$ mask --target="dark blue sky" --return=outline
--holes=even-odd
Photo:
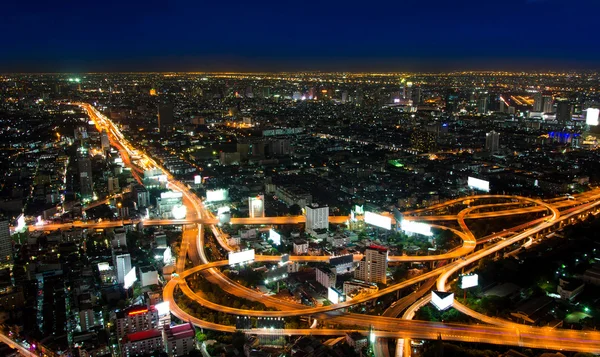
[[[181,70],[202,71],[235,70],[245,71],[316,70],[371,70],[375,71],[483,69],[600,69],[600,0],[453,0],[339,1],[317,0],[241,1],[233,0],[211,1],[64,1],[12,0],[4,3],[0,12],[0,31],[2,35],[0,50],[0,72],[17,71],[177,71]]]

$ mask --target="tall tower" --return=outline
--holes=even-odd
[[[545,113],[552,113],[553,111],[553,99],[551,94],[543,94],[542,97],[543,106],[542,107],[542,111]]]
[[[486,140],[485,147],[486,151],[490,152],[491,153],[496,153],[499,149],[499,133],[495,131],[489,131],[491,132],[486,133]]]
[[[365,250],[365,259],[359,263],[359,268],[355,270],[355,278],[369,282],[380,283],[385,284],[387,280],[386,276],[388,263],[388,249],[380,246],[371,246]]]
[[[12,264],[13,260],[12,251],[12,243],[10,235],[9,221],[5,219],[0,218],[0,266],[4,266]]]
[[[534,94],[534,100],[533,111],[536,112],[541,112],[543,108],[543,96],[541,92],[538,92]]]
[[[486,114],[488,110],[488,94],[486,93],[480,93],[478,98],[477,105],[477,113],[480,114]]]
[[[81,147],[78,152],[78,167],[80,179],[80,194],[82,198],[91,198],[93,195],[93,187],[92,172],[91,161],[89,157],[87,149]]]
[[[173,112],[173,105],[166,103],[161,103],[158,107],[158,126],[159,132],[163,133],[171,130],[173,126],[174,121]]]
[[[557,106],[556,119],[560,125],[561,124],[565,125],[571,122],[571,107],[570,103],[566,100],[562,100],[557,102]]]

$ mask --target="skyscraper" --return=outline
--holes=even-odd
[[[359,268],[355,270],[354,277],[364,281],[385,284],[387,280],[386,276],[388,263],[388,249],[380,246],[371,246],[365,250],[365,255],[364,260],[359,263]]]
[[[130,272],[132,268],[131,263],[131,258],[130,254],[123,254],[115,256],[114,264],[116,268],[118,284],[123,284],[125,280],[125,275]]]
[[[12,255],[12,243],[10,235],[9,221],[5,219],[0,219],[0,266],[5,266],[11,264],[13,260]]]
[[[486,133],[486,140],[485,147],[486,151],[490,152],[491,153],[496,153],[499,149],[499,133],[494,131],[489,131],[491,132]]]
[[[480,114],[486,114],[488,110],[488,97],[487,93],[480,93],[477,102],[477,113]]]
[[[571,107],[570,103],[566,100],[562,100],[557,102],[557,106],[556,119],[560,125],[561,124],[565,125],[571,122]]]
[[[93,195],[93,189],[92,172],[91,161],[89,157],[87,149],[81,147],[78,152],[78,165],[80,180],[80,194],[82,198],[91,198]]]
[[[541,112],[543,108],[543,96],[541,92],[538,92],[534,94],[534,100],[533,111],[536,112]]]
[[[542,98],[543,104],[542,111],[545,113],[552,113],[553,111],[553,99],[551,94],[543,94]]]
[[[174,121],[173,112],[173,105],[166,103],[161,103],[158,107],[158,124],[159,132],[163,133],[168,131],[172,129]]]
[[[320,207],[314,203],[312,206],[305,206],[306,218],[305,232],[312,232],[316,229],[325,229],[329,228],[329,206],[324,206]]]

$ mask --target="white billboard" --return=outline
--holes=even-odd
[[[161,200],[170,199],[174,199],[181,198],[183,197],[183,193],[178,191],[166,191],[168,192],[163,192],[160,194],[161,198]]]
[[[252,261],[255,259],[255,249],[250,249],[252,250],[248,250],[239,252],[229,252],[228,257],[228,261],[229,265],[241,264]]]
[[[163,316],[169,313],[170,311],[170,306],[168,301],[164,301],[155,305],[154,306],[158,313],[159,317]]]
[[[174,205],[171,212],[172,214],[174,219],[183,219],[185,218],[187,213],[187,209],[185,206],[181,205]]]
[[[344,299],[343,294],[336,290],[336,289],[329,287],[328,290],[328,300],[334,304],[337,304],[344,301]]]
[[[217,190],[207,190],[206,193],[206,202],[214,202],[223,201],[228,199],[228,190],[224,189],[219,189]]]
[[[172,259],[172,251],[170,247],[167,247],[164,252],[163,255],[163,262],[165,265],[169,265],[171,263]]]
[[[472,177],[468,177],[468,187],[487,192],[491,191],[490,190],[489,181],[487,181],[479,179]]]
[[[431,303],[440,311],[442,311],[452,307],[454,299],[454,295],[453,293],[449,293],[436,291],[432,291],[431,296]]]
[[[586,125],[597,126],[599,123],[600,109],[594,108],[588,108],[586,111]]]
[[[98,263],[98,271],[100,272],[107,271],[111,269],[109,263],[107,262],[100,262],[102,263]]]
[[[272,229],[270,229],[269,232],[269,239],[272,240],[274,245],[280,245],[281,243],[281,235]]]
[[[124,280],[124,289],[128,289],[129,288],[137,281],[136,269],[135,267],[131,267],[133,268],[125,275]]]
[[[197,184],[195,185],[201,184],[201,175],[195,175],[194,178],[194,184]]]
[[[431,230],[431,226],[430,225],[425,223],[407,220],[403,219],[401,223],[401,228],[404,232],[421,234],[427,236],[432,236],[433,234]]]
[[[471,274],[469,275],[462,275],[460,281],[460,288],[463,289],[468,289],[466,288],[474,287],[478,285],[478,275],[476,274]]]
[[[390,230],[391,228],[391,223],[392,221],[390,217],[384,216],[370,212],[368,212],[368,211],[364,213],[364,221],[369,224],[385,229]]]

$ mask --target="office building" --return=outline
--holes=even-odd
[[[118,284],[124,284],[124,279],[126,274],[130,272],[132,267],[131,264],[131,258],[130,254],[122,254],[116,256],[113,263],[116,268],[117,278]]]
[[[195,330],[193,325],[190,322],[179,325],[171,326],[165,326],[164,331],[164,340],[167,354],[174,357],[188,355],[195,347]]]
[[[135,199],[137,203],[138,209],[144,207],[148,207],[150,204],[150,199],[149,192],[142,186],[136,186],[134,189]]]
[[[320,267],[315,269],[316,275],[316,281],[326,288],[333,287],[335,287],[336,283],[336,272],[331,269],[328,267]]]
[[[411,141],[411,147],[419,152],[430,152],[435,150],[437,146],[437,138],[438,134],[434,132],[425,130],[416,130],[412,132],[410,139]]]
[[[249,217],[252,218],[264,217],[264,195],[260,195],[256,196],[250,197],[248,198],[249,206]]]
[[[166,103],[161,103],[158,107],[158,126],[159,132],[163,133],[172,130],[174,122],[173,105]]]
[[[566,100],[562,100],[557,102],[556,120],[557,120],[559,124],[565,125],[570,123],[571,121],[571,107],[570,103]]]
[[[365,250],[365,254],[364,260],[359,263],[359,267],[355,270],[354,275],[355,278],[368,282],[381,283],[385,284],[387,280],[386,276],[388,263],[388,249],[380,246],[371,246]]]
[[[121,356],[126,357],[142,356],[149,355],[156,351],[163,351],[164,348],[162,332],[156,329],[151,329],[153,330],[142,331],[126,335],[121,342]]]
[[[491,132],[486,133],[486,140],[485,147],[486,151],[490,152],[491,153],[495,153],[499,151],[499,138],[500,134],[498,132],[494,131],[489,131]]]
[[[92,307],[90,303],[85,303],[81,305],[78,314],[79,316],[79,325],[82,332],[88,331],[91,327],[95,326],[95,321],[94,312]]]
[[[550,113],[554,112],[553,107],[553,98],[551,94],[543,94],[542,97],[543,106],[542,107],[542,112],[546,113]]]
[[[487,93],[481,93],[478,98],[477,103],[477,113],[480,114],[485,114],[488,112],[488,108],[489,100]]]
[[[533,112],[542,112],[543,108],[543,96],[541,92],[538,92],[534,94],[534,101],[533,108]]]
[[[91,199],[93,195],[93,187],[92,170],[91,161],[89,157],[87,149],[81,147],[78,152],[78,158],[77,156],[79,174],[80,180],[80,193],[82,199]]]
[[[12,264],[13,260],[12,251],[12,239],[11,241],[9,221],[4,219],[0,221],[0,267]]]
[[[117,312],[116,317],[116,327],[117,337],[120,338],[128,334],[154,329],[158,329],[160,327],[158,310],[153,306],[148,307],[146,306],[134,306]]]
[[[118,177],[109,177],[108,180],[108,190],[109,194],[114,194],[119,192],[120,190]]]
[[[110,143],[107,132],[104,130],[102,130],[101,135],[101,145],[102,151],[105,151],[110,150]]]
[[[183,202],[183,196],[182,192],[176,191],[169,191],[165,192],[162,192],[160,198],[157,198],[157,204],[158,212],[162,218],[168,219],[173,217],[173,211],[174,207],[182,206]]]
[[[320,207],[316,204],[305,206],[306,222],[305,227],[305,231],[309,233],[314,233],[315,230],[320,229],[329,229],[329,206],[324,206]]]

